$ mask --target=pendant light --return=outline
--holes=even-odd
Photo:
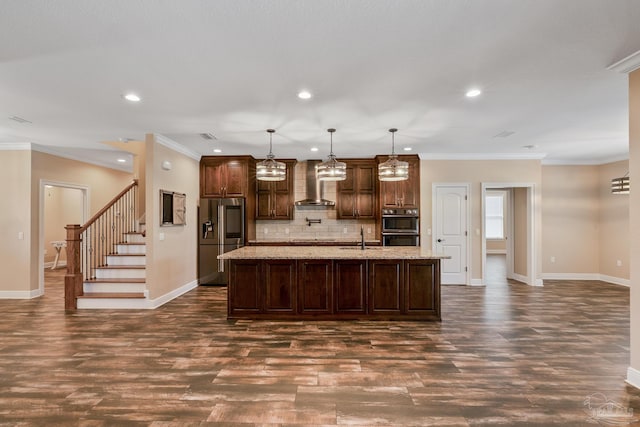
[[[397,130],[395,127],[388,130],[392,136],[392,152],[387,161],[384,162],[378,165],[378,176],[380,181],[398,181],[407,180],[409,176],[409,162],[398,160],[395,151],[395,146],[394,135]]]
[[[325,162],[319,163],[316,167],[316,176],[319,181],[341,181],[346,179],[346,163],[338,161],[332,150],[332,143],[333,133],[337,130],[332,128],[331,128],[327,130],[331,136],[331,143],[330,154]]]
[[[286,179],[286,164],[275,160],[275,157],[272,152],[272,136],[275,131],[274,129],[266,129],[269,134],[270,145],[270,149],[266,159],[260,162],[256,166],[256,179],[262,181],[282,181]]]

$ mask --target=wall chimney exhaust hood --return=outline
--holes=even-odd
[[[305,199],[295,202],[295,206],[323,207],[334,206],[336,202],[324,199],[324,183],[316,178],[316,173],[315,166],[321,162],[321,160],[308,160],[306,163],[306,190]]]

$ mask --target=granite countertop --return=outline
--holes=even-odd
[[[246,246],[218,256],[218,259],[445,259],[450,257],[444,254],[440,254],[418,247],[369,247],[364,250],[356,246],[284,246]]]

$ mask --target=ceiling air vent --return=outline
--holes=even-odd
[[[19,123],[33,123],[30,121],[25,119],[18,116],[12,116],[8,118]]]
[[[217,140],[217,138],[211,133],[202,133],[198,134],[204,139],[207,140]]]
[[[510,136],[514,134],[516,132],[512,131],[503,131],[499,133],[495,135],[494,134],[494,138],[505,138]]]

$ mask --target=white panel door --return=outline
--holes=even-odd
[[[442,284],[467,284],[467,268],[468,264],[467,255],[467,186],[436,186],[435,237],[435,252],[450,255],[451,259],[443,259],[441,263],[441,270]]]

